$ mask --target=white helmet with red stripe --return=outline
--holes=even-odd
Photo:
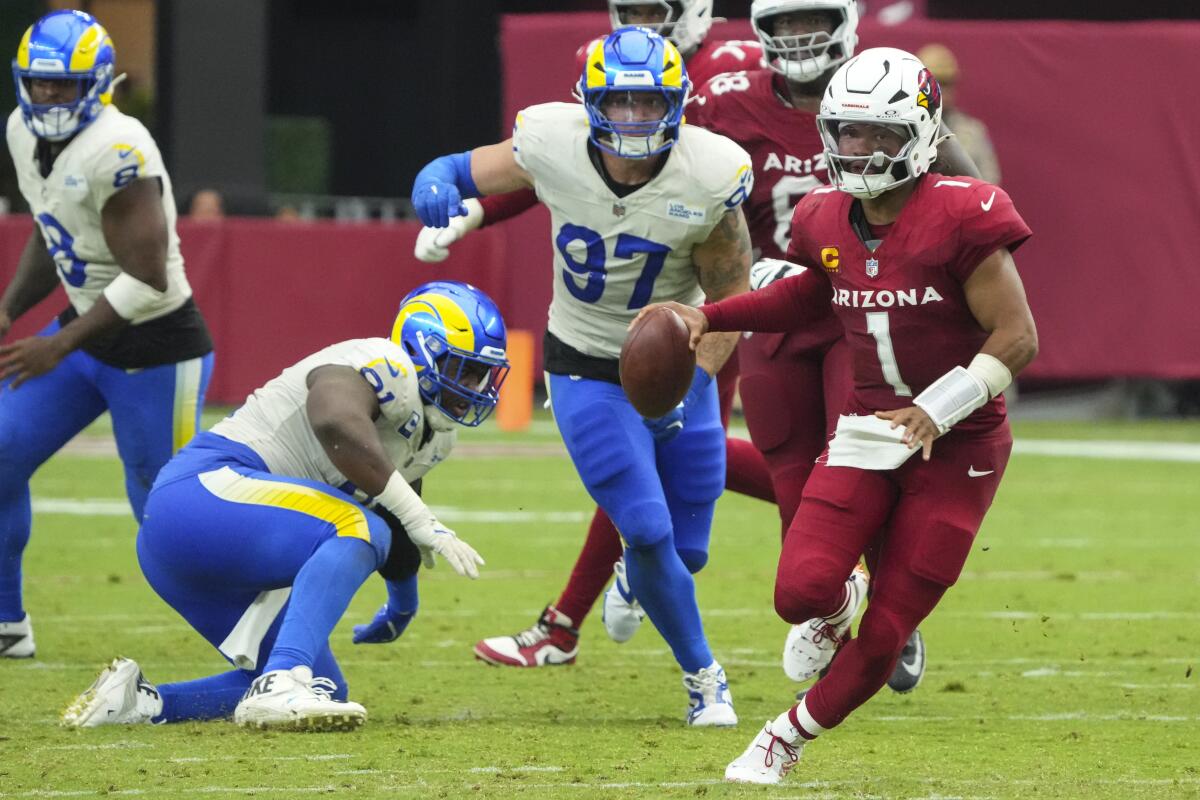
[[[686,56],[699,47],[707,35],[713,23],[713,0],[608,0],[611,22],[614,30],[631,24],[649,28],[672,42]],[[649,23],[639,19],[635,20],[628,15],[633,7],[659,6],[664,13],[663,22]]]
[[[764,49],[764,56],[771,68],[791,80],[803,83],[813,81],[853,56],[858,41],[857,26],[859,17],[856,0],[753,0],[751,7],[751,24]],[[777,35],[774,19],[784,14],[805,16],[816,15],[827,16],[830,29]]]

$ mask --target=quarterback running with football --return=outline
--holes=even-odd
[[[31,531],[30,477],[38,467],[104,411],[109,411],[125,475],[126,492],[135,518],[141,520],[146,497],[159,470],[195,433],[212,366],[212,342],[189,287],[175,229],[176,213],[171,183],[157,146],[145,127],[110,104],[116,77],[114,45],[103,27],[91,14],[67,10],[48,13],[25,32],[12,65],[19,101],[7,124],[7,140],[21,191],[32,211],[35,226],[0,301],[0,341],[15,321],[48,296],[61,281],[70,305],[37,336],[0,344],[0,657],[34,657],[33,630],[22,599],[22,559]]]
[[[366,709],[347,699],[347,686],[327,640],[357,590],[375,570],[387,581],[388,600],[369,625],[355,627],[354,642],[388,642],[397,638],[417,612],[416,570],[440,553],[460,576],[478,577],[479,554],[438,520],[419,495],[424,475],[451,453],[458,426],[477,426],[492,413],[507,369],[505,325],[493,301],[473,286],[454,282],[434,282],[418,287],[403,299],[390,337],[351,340],[332,345],[298,362],[254,392],[240,409],[192,441],[162,471],[149,497],[138,541],[139,562],[150,586],[229,661],[235,669],[193,681],[153,685],[130,658],[117,658],[64,713],[63,723],[71,727],[213,719],[232,715],[237,723],[254,727],[315,730],[351,730],[366,721]]]
[[[833,626],[846,602],[845,575],[864,551],[877,546],[873,591],[859,629],[801,701],[765,725],[745,751],[726,768],[727,781],[778,783],[797,764],[801,747],[839,724],[884,685],[909,635],[958,578],[1005,468],[1013,444],[1001,393],[1037,353],[1036,330],[1011,253],[1031,235],[1002,189],[979,180],[930,172],[940,140],[940,92],[935,79],[914,56],[899,50],[878,47],[852,58],[833,75],[817,115],[833,187],[811,191],[795,208],[788,258],[810,268],[757,292],[697,309],[676,305],[696,340],[714,330],[786,331],[831,303],[846,332],[853,355],[854,383],[834,436],[807,483],[780,557],[775,590],[776,611],[789,623],[822,616]],[[836,641],[813,643],[833,651]]]
[[[645,28],[621,28],[592,50],[578,87],[583,104],[551,103],[529,107],[518,115],[511,140],[433,161],[416,177],[412,200],[425,225],[444,228],[464,197],[532,187],[552,214],[553,288],[544,356],[554,417],[583,483],[623,536],[629,584],[682,667],[689,699],[688,724],[700,726],[737,724],[724,674],[705,638],[692,576],[706,564],[713,509],[725,483],[725,441],[713,378],[735,347],[736,333],[706,338],[699,349],[694,380],[683,403],[664,418],[645,420],[632,408],[619,385],[618,356],[629,322],[641,307],[663,298],[696,305],[705,297],[724,298],[747,290],[751,246],[740,207],[753,185],[748,155],[731,140],[682,123],[689,82],[678,48]],[[519,637],[503,637],[510,656],[527,644]]]

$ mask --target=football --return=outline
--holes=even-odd
[[[690,349],[688,329],[680,316],[669,308],[659,307],[645,316],[630,330],[620,352],[619,371],[622,387],[627,397],[636,410],[645,417],[653,419],[663,416],[683,400],[693,380],[696,363],[695,352]]]

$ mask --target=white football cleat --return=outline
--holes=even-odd
[[[771,730],[771,723],[769,720],[743,753],[726,767],[725,780],[732,782],[774,785],[779,783],[792,769],[798,763],[800,752],[804,744],[802,739],[792,744],[773,734]]]
[[[148,723],[162,712],[163,703],[159,693],[154,685],[145,680],[138,664],[131,659],[118,657],[107,666],[89,688],[75,699],[62,714],[61,721],[64,727],[87,728],[110,724],[141,724]]]
[[[786,639],[783,654],[783,668],[786,675],[795,682],[805,681],[816,675],[830,663],[839,647],[847,637],[851,623],[867,597],[868,576],[859,565],[845,582],[849,592],[847,604],[836,615],[842,622],[831,624],[828,618],[815,618],[791,628]]]
[[[698,727],[729,727],[738,725],[738,719],[734,710],[726,676],[722,667],[715,660],[710,666],[693,673],[683,673],[683,684],[688,693],[689,705],[686,721],[689,726]]]
[[[328,678],[312,676],[311,669],[305,666],[297,666],[287,670],[273,670],[257,677],[234,710],[234,720],[238,725],[263,729],[305,730],[312,731],[351,731],[363,725],[367,716],[365,708],[358,703],[334,700],[331,696],[337,685]]]
[[[607,634],[614,642],[623,643],[631,639],[637,631],[645,617],[645,613],[629,587],[623,558],[614,563],[614,581],[605,592],[602,617]]]
[[[476,658],[496,666],[535,667],[573,664],[579,649],[579,630],[573,626],[573,621],[552,606],[547,606],[534,626],[514,635],[487,638],[476,643],[473,649]]]
[[[35,646],[30,618],[27,613],[22,620],[14,622],[0,622],[0,658],[32,658],[35,654]]]

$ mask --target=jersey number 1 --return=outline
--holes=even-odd
[[[906,397],[911,397],[913,393],[901,376],[895,355],[890,334],[890,320],[887,312],[868,312],[866,316],[867,330],[875,339],[878,358],[880,362],[884,379],[894,390],[897,396]]]

